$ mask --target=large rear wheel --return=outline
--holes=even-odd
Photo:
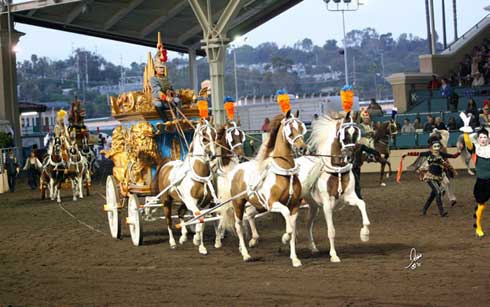
[[[141,213],[139,209],[139,200],[137,194],[131,194],[128,201],[128,217],[126,221],[129,227],[131,237],[133,245],[138,246],[142,245],[143,241],[143,227]]]
[[[122,232],[121,221],[119,215],[119,208],[120,200],[119,193],[117,189],[117,185],[115,180],[112,176],[108,176],[106,182],[106,204],[103,209],[107,212],[108,221],[111,235],[115,239],[122,239]]]

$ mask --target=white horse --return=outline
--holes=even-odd
[[[335,249],[335,230],[333,222],[333,210],[340,199],[352,206],[357,206],[361,213],[363,225],[360,232],[361,241],[369,241],[369,227],[370,223],[367,213],[365,202],[357,197],[355,190],[355,179],[351,171],[352,165],[350,161],[351,156],[360,135],[360,131],[347,113],[346,119],[325,116],[321,117],[314,123],[312,133],[308,143],[310,147],[316,154],[312,156],[303,156],[295,160],[300,169],[298,175],[302,188],[301,198],[309,204],[308,237],[312,252],[318,252],[313,236],[314,222],[320,208],[324,210],[330,244],[330,256],[332,262],[341,262]],[[259,236],[254,220],[257,212],[252,206],[248,206],[246,212],[252,233],[252,237],[249,243],[250,248],[258,244]]]
[[[206,120],[197,125],[193,136],[193,140],[190,146],[188,155],[183,161],[179,160],[171,161],[159,167],[152,184],[152,188],[155,193],[159,191],[158,195],[154,199],[155,201],[160,198],[163,208],[169,234],[169,243],[172,250],[177,246],[173,235],[172,226],[171,209],[174,202],[183,203],[187,209],[191,211],[195,217],[201,214],[200,210],[209,204],[212,199],[216,204],[218,200],[213,186],[210,162],[216,152],[215,147],[216,130]],[[199,223],[196,227],[196,234],[193,241],[198,248],[200,254],[208,254],[203,239],[204,223]],[[180,216],[180,223],[177,227],[181,226],[182,235],[179,240],[179,244],[183,244],[187,239],[187,230],[185,226],[183,216]]]

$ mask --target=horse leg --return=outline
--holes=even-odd
[[[294,213],[289,215],[289,221],[291,228],[290,250],[290,258],[292,262],[293,267],[298,267],[302,266],[302,264],[296,253],[296,244],[295,246],[296,240],[296,223],[298,215],[298,211],[297,209],[295,213],[293,208]]]
[[[198,246],[198,250],[200,254],[205,255],[207,254],[207,250],[205,246],[204,245],[203,235],[204,229],[204,223],[199,223],[197,224],[196,225],[196,233],[195,233],[193,241],[194,245]],[[197,200],[191,196],[185,196],[184,194],[184,199],[185,197],[184,203],[188,209],[192,212],[193,212],[194,217],[200,215],[200,212],[198,207],[197,206]]]
[[[245,207],[245,212],[250,227],[251,233],[251,238],[249,242],[249,247],[255,247],[258,245],[259,235],[255,222],[255,217],[258,213],[258,212],[255,207],[251,205],[247,207]]]
[[[366,206],[365,202],[361,199],[360,200],[354,192],[350,192],[350,193],[344,195],[344,199],[348,204],[353,206],[357,206],[360,212],[361,212],[362,222],[363,226],[360,231],[360,237],[361,241],[365,242],[369,241],[369,234],[370,234],[369,230],[370,222],[367,213]]]
[[[389,159],[389,155],[386,155],[385,158],[387,166],[388,164],[389,171],[386,175],[386,178],[389,178],[392,172],[391,163],[387,160]]]
[[[252,258],[248,252],[245,242],[244,238],[242,221],[244,213],[246,200],[244,199],[240,199],[242,200],[237,200],[233,201],[235,216],[235,227],[239,240],[239,250],[241,254],[244,261],[248,261]]]
[[[61,197],[60,195],[61,187],[61,182],[59,182],[58,184],[57,182],[55,189],[56,189],[57,201],[60,205],[61,201]]]
[[[54,179],[52,178],[50,178],[49,185],[49,190],[50,198],[51,200],[55,200],[54,187],[55,189],[54,183]]]
[[[327,196],[322,197],[323,209],[327,225],[327,229],[328,237],[330,245],[330,262],[340,262],[340,259],[337,254],[335,248],[335,237],[336,233],[333,221],[333,210],[335,206],[336,201],[334,196],[330,196],[326,195]]]
[[[172,225],[171,208],[171,201],[167,200],[164,203],[163,209],[165,218],[166,220],[169,237],[169,242],[171,250],[176,248],[176,241],[175,241],[172,229]]]
[[[308,201],[309,207],[309,214],[307,223],[308,235],[308,239],[310,247],[312,253],[318,253],[319,251],[314,241],[313,231],[315,220],[317,216],[319,211],[318,207],[314,201]]]
[[[72,188],[73,201],[75,201],[77,200],[78,186],[77,180],[75,176],[74,178],[70,179]]]
[[[188,232],[187,228],[184,223],[185,223],[184,216],[187,210],[185,206],[181,206],[178,211],[180,225],[182,225],[181,230],[181,236],[179,239],[179,244],[184,244],[187,240],[188,239],[187,236]]]
[[[271,211],[273,212],[277,212],[281,213],[285,220],[286,227],[286,231],[283,235],[281,239],[281,240],[283,244],[287,244],[291,239],[292,227],[289,220],[290,212],[289,208],[283,205],[282,203],[278,202],[274,202],[271,207]]]
[[[83,185],[84,181],[83,178],[84,176],[82,172],[78,178],[79,195],[80,199],[83,199]]]
[[[380,185],[382,186],[386,186],[386,185],[383,180],[384,178],[384,174],[386,163],[387,162],[382,162],[381,164],[380,181]]]
[[[223,218],[221,218],[220,220],[219,218],[217,225],[215,222],[214,226],[215,224],[215,248],[221,248],[222,246],[222,241],[224,234],[224,225]]]

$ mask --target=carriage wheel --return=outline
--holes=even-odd
[[[118,207],[120,202],[119,195],[116,184],[115,180],[112,176],[108,176],[106,182],[106,201],[107,203],[104,209],[107,213],[111,236],[115,239],[122,239],[122,231],[121,222],[119,216]]]
[[[138,246],[142,245],[143,241],[143,226],[142,221],[141,214],[138,208],[139,206],[139,200],[137,195],[131,194],[129,198],[128,205],[128,214],[127,223],[129,227],[132,242],[134,246]]]

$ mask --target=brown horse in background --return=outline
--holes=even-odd
[[[389,143],[390,139],[394,140],[397,133],[397,128],[396,124],[394,120],[379,123],[378,124],[375,130],[374,139],[374,144],[375,150],[379,152],[381,157],[374,160],[381,164],[380,173],[380,186],[386,186],[384,180],[385,170],[385,166],[388,165],[389,169],[388,173],[385,174],[388,179],[392,171],[391,164],[389,161],[390,151]]]

